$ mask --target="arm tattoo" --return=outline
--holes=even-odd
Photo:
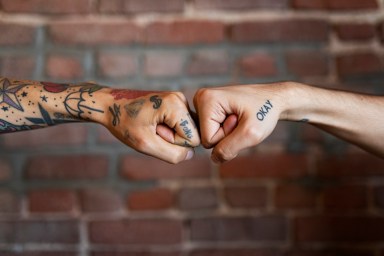
[[[118,105],[114,103],[113,108],[111,107],[109,107],[109,111],[110,111],[113,117],[112,125],[115,126],[119,125],[120,123],[120,118],[121,114],[120,109],[120,105]]]
[[[189,122],[186,120],[181,119],[181,121],[180,125],[182,128],[185,136],[189,139],[191,139],[193,137],[192,132],[192,131],[188,126]]]
[[[19,90],[25,86],[26,85],[11,85],[10,81],[6,78],[3,78],[0,82],[0,97],[1,101],[0,103],[4,103],[8,106],[4,106],[7,108],[9,106],[14,108],[20,111],[24,111],[22,106],[21,106],[16,94]],[[2,109],[5,111],[7,110]]]
[[[67,112],[73,116],[74,116],[80,119],[84,119],[83,114],[86,112],[91,115],[93,111],[94,112],[104,113],[104,111],[91,107],[86,104],[86,100],[92,97],[92,93],[102,88],[102,87],[83,87],[79,89],[81,90],[76,90],[68,94],[65,99],[64,102],[65,107]]]
[[[260,109],[257,113],[256,116],[259,121],[263,121],[269,112],[273,107],[272,102],[271,104],[270,100],[267,100],[265,103]]]
[[[162,99],[158,97],[160,96],[157,95],[152,96],[150,97],[150,101],[154,103],[153,106],[154,109],[158,109],[161,105],[162,103]]]
[[[125,109],[129,117],[134,118],[136,118],[138,115],[145,101],[144,99],[138,99],[124,106]]]

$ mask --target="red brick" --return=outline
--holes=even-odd
[[[19,148],[32,148],[37,149],[45,147],[50,147],[50,148],[66,146],[77,146],[85,144],[87,131],[85,125],[81,124],[64,124],[66,125],[61,125],[44,129],[39,129],[31,131],[25,131],[23,132],[6,134],[2,135],[3,143],[5,147],[14,149]]]
[[[384,175],[384,161],[381,159],[369,154],[365,153],[352,153],[347,155],[335,156],[325,156],[321,158],[317,159],[317,168],[320,176],[329,177],[346,177],[363,176],[367,176]]]
[[[14,55],[10,56],[4,56],[0,57],[0,68],[2,76],[7,77],[21,79],[27,79],[33,77],[34,72],[35,68],[35,58],[27,56],[17,56]]]
[[[285,56],[287,69],[289,73],[299,77],[314,76],[326,76],[328,72],[327,56],[324,52],[316,51],[299,51],[291,51],[287,52]]]
[[[74,79],[78,79],[82,77],[84,73],[82,62],[79,58],[68,56],[52,55],[47,58],[46,68],[46,72],[49,77],[56,79],[64,79],[69,80]]]
[[[257,52],[241,57],[238,62],[238,66],[240,74],[247,77],[262,77],[275,76],[278,72],[274,56],[264,52]]]
[[[33,190],[28,193],[28,208],[30,212],[35,213],[70,213],[74,211],[77,205],[77,198],[74,191],[63,189],[41,189],[37,190]]]
[[[160,21],[149,24],[146,29],[146,39],[147,43],[152,44],[169,44],[173,45],[178,44],[212,44],[222,42],[225,38],[225,27],[223,23],[216,21],[192,20],[187,20],[183,21],[161,22]]]
[[[380,208],[384,208],[384,186],[379,186],[381,187],[376,187],[374,190],[374,202],[375,206],[379,207]]]
[[[189,75],[217,75],[224,74],[228,73],[229,69],[229,58],[228,54],[224,51],[210,50],[201,50],[193,53],[189,61],[187,69]]]
[[[130,53],[116,52],[101,52],[98,56],[98,62],[99,72],[102,77],[114,78],[118,78],[135,75],[137,73],[138,65],[138,61],[135,55]]]
[[[19,13],[32,13],[55,14],[66,14],[89,13],[91,8],[91,0],[68,0],[64,1],[58,0],[31,0],[27,1],[19,0],[2,0],[1,2],[3,10],[6,12]]]
[[[90,46],[107,44],[118,45],[124,45],[141,41],[141,28],[129,21],[76,21],[70,20],[72,21],[55,22],[50,24],[49,29],[49,33],[54,43],[70,45],[85,45]]]
[[[245,208],[265,208],[267,204],[268,191],[266,187],[258,186],[259,187],[232,186],[225,188],[224,193],[227,204],[232,207]]]
[[[133,251],[126,251],[126,252],[119,250],[115,251],[97,252],[91,252],[90,256],[181,256],[183,255],[179,252],[159,252],[141,251],[137,252]]]
[[[329,29],[326,21],[317,19],[293,19],[289,20],[266,21],[246,22],[235,23],[231,27],[231,35],[230,33],[231,40],[237,43],[254,43],[258,42],[261,43],[276,42],[280,43],[287,42],[324,42],[328,40],[328,33]]]
[[[11,177],[11,167],[10,162],[4,159],[0,159],[0,181],[6,181],[10,179]]]
[[[182,55],[174,52],[148,52],[145,56],[144,65],[145,75],[151,77],[164,77],[181,76],[182,74],[183,63],[183,59]]]
[[[99,8],[100,12],[105,13],[131,13],[154,12],[179,12],[183,11],[184,4],[184,0],[159,0],[155,1],[149,0],[101,0],[99,4]]]
[[[68,220],[16,220],[14,221],[0,221],[0,243],[28,243],[51,244],[79,244],[79,235],[78,224],[76,221]]]
[[[301,250],[290,252],[283,255],[286,256],[372,256],[376,255],[371,251],[362,249],[352,249],[354,248],[347,249],[343,249],[337,248],[333,249],[331,248],[327,248],[329,249],[315,250],[317,249],[311,250]]]
[[[106,177],[108,170],[108,160],[105,156],[99,155],[64,155],[60,156],[56,155],[50,156],[36,156],[28,159],[26,167],[26,175],[27,179],[38,179],[47,180],[54,179],[67,180],[82,179],[89,180],[102,179]]]
[[[97,130],[98,132],[98,142],[104,144],[104,143],[111,144],[115,143],[116,144],[121,144],[122,142],[117,139],[110,131],[103,126],[99,126]]]
[[[373,217],[355,216],[351,217],[347,216],[311,216],[309,217],[302,217],[297,219],[295,225],[296,240],[299,242],[334,242],[332,243],[341,242],[379,242],[384,240],[384,218],[378,217]]]
[[[246,156],[240,156],[220,166],[221,177],[226,179],[229,178],[249,178],[272,177],[276,178],[291,177],[299,177],[307,175],[307,159],[306,155],[300,154],[270,153],[272,154],[264,153],[258,153],[258,154]]]
[[[76,252],[70,252],[64,251],[66,252],[58,251],[37,251],[35,250],[31,251],[23,250],[22,255],[22,256],[76,256],[79,254]],[[21,254],[18,252],[3,252],[2,250],[2,256],[20,256]]]
[[[1,33],[0,42],[0,46],[4,46],[25,45],[30,45],[34,44],[35,37],[36,27],[32,25],[28,25],[13,23],[4,22],[0,22],[0,29]]]
[[[340,11],[344,10],[348,10],[371,9],[376,9],[378,8],[378,4],[376,0],[368,0],[364,1],[356,0],[314,0],[310,1],[304,0],[293,0],[292,5],[294,8],[303,9],[319,9],[336,10]]]
[[[233,11],[244,10],[246,11],[254,9],[271,8],[287,8],[287,0],[195,0],[195,8],[203,10],[224,10]]]
[[[83,211],[88,213],[99,212],[115,212],[123,210],[123,204],[120,195],[114,190],[110,189],[92,188],[87,189],[83,189],[79,194],[80,199],[81,203],[81,207]]]
[[[216,189],[208,187],[206,188],[184,188],[180,190],[179,197],[179,207],[183,210],[196,210],[213,209],[217,208],[218,204],[218,199]]]
[[[191,239],[195,242],[202,241],[206,242],[213,241],[217,242],[224,241],[227,243],[231,242],[246,241],[285,241],[287,234],[287,222],[285,218],[277,216],[263,216],[261,217],[225,218],[195,219],[191,220]]]
[[[365,24],[355,24],[347,23],[345,24],[339,24],[335,26],[335,30],[337,34],[338,38],[344,41],[360,41],[369,40],[375,38],[376,34],[376,29],[375,25],[371,24],[363,23]]]
[[[0,214],[4,213],[7,214],[15,214],[20,212],[21,201],[19,197],[16,194],[4,189],[1,189],[0,192]]]
[[[185,161],[176,165],[169,164],[157,159],[141,155],[137,156],[133,155],[123,157],[121,165],[121,175],[125,178],[132,180],[141,180],[162,179],[185,178],[189,179],[194,178],[205,178],[210,176],[210,159],[206,156],[195,156],[192,161]]]
[[[366,52],[364,53],[358,53],[339,56],[337,59],[337,67],[339,75],[342,77],[357,75],[366,75],[379,74],[383,72],[384,67],[383,62],[379,56],[373,53]]]
[[[128,208],[132,210],[162,210],[171,208],[174,204],[174,197],[173,193],[169,189],[163,188],[155,188],[150,190],[140,191],[136,191],[129,193],[127,201]]]
[[[324,208],[329,211],[330,210],[340,210],[342,211],[356,209],[364,209],[367,207],[368,193],[367,188],[363,186],[354,186],[347,186],[335,187],[327,188],[324,192]]]
[[[188,255],[191,256],[277,256],[276,251],[272,249],[271,250],[265,249],[241,249],[243,248],[237,249],[221,249],[217,248],[219,249],[202,249],[193,251]]]
[[[141,220],[138,219],[134,220],[123,220],[91,222],[89,227],[90,243],[95,244],[122,245],[126,244],[145,245],[165,245],[180,244],[182,237],[182,226],[181,222],[175,220],[161,219],[152,219]]]
[[[276,189],[275,194],[274,201],[276,208],[282,209],[313,208],[316,206],[317,193],[313,188],[307,187],[291,184],[285,184],[279,185]]]

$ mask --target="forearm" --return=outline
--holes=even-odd
[[[384,127],[383,129],[384,117],[383,113],[384,107],[384,97],[378,96],[366,95],[340,91],[323,89],[295,83],[291,83],[288,90],[287,105],[286,110],[282,114],[283,119],[294,121],[303,121],[311,124],[342,139],[355,144],[371,152],[383,157],[384,155]]]

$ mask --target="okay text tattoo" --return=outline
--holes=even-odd
[[[160,96],[157,95],[152,96],[150,97],[150,101],[153,102],[153,107],[154,109],[158,109],[161,105],[162,103],[162,99],[158,97]]]
[[[192,132],[192,130],[190,129],[188,124],[190,123],[186,120],[182,119],[181,120],[180,125],[182,128],[185,136],[189,139],[191,139],[193,137]]]
[[[260,108],[256,115],[256,116],[259,121],[263,121],[269,112],[273,107],[272,102],[271,104],[270,100],[267,100],[264,105]]]

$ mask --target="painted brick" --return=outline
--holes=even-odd
[[[173,193],[169,189],[163,188],[155,188],[150,190],[138,191],[134,191],[129,193],[127,201],[128,208],[132,210],[162,210],[171,208],[174,204],[175,199]]]
[[[362,24],[344,23],[346,24],[339,24],[335,25],[335,30],[337,35],[340,40],[347,41],[360,41],[369,40],[375,38],[376,34],[376,27],[375,25],[366,23]]]
[[[34,57],[26,56],[16,56],[12,55],[14,56],[1,56],[0,59],[0,68],[2,76],[6,77],[22,79],[27,79],[33,77],[34,72],[35,68],[35,59]]]
[[[222,42],[225,38],[225,27],[223,23],[216,21],[192,20],[184,20],[186,21],[163,22],[158,21],[150,24],[146,27],[146,42],[149,44],[169,44],[173,45],[178,44],[183,44],[187,45],[194,44],[210,44]]]
[[[312,216],[308,217],[301,217],[296,220],[295,227],[296,239],[299,243],[304,242],[334,242],[332,243],[341,242],[378,242],[384,240],[384,218],[378,217],[374,217],[356,216],[352,217],[346,216]]]
[[[145,75],[151,77],[167,77],[182,76],[183,61],[184,62],[182,55],[174,52],[146,52],[144,63]]]
[[[314,76],[327,76],[329,68],[328,67],[327,54],[323,52],[319,51],[302,51],[295,50],[297,51],[291,51],[287,52],[285,56],[286,64],[288,72],[294,75],[299,77]]]
[[[362,186],[355,186],[351,185],[349,186],[333,187],[327,188],[324,192],[323,198],[324,202],[324,208],[328,211],[333,211],[337,210],[342,211],[357,209],[363,209],[367,207],[368,203],[368,192],[366,187]]]
[[[105,13],[132,13],[155,12],[159,12],[163,13],[170,12],[179,12],[183,11],[184,5],[184,0],[159,0],[155,1],[149,0],[101,0],[99,4],[99,8],[100,12]]]
[[[47,156],[40,156],[30,157],[27,162],[25,171],[26,178],[30,180],[34,179],[49,180],[53,179],[68,180],[75,180],[77,179],[82,180],[92,180],[105,178],[108,171],[108,160],[106,156],[98,155],[69,155],[55,156],[57,155]]]
[[[252,218],[248,217],[238,218],[223,218],[195,219],[191,220],[191,239],[196,242],[201,241],[207,242],[212,241],[218,242],[222,241],[228,243],[242,241],[285,241],[287,233],[287,222],[284,217],[276,216],[264,216],[260,217],[256,217]]]
[[[138,62],[137,57],[133,54],[129,53],[117,52],[100,52],[98,56],[98,61],[99,73],[101,77],[114,78],[118,78],[135,75],[137,72],[138,66]]]
[[[230,207],[239,208],[265,208],[267,204],[267,200],[268,194],[267,188],[263,186],[254,187],[246,186],[229,186],[224,189],[224,195],[227,203]]]
[[[282,153],[266,154],[259,153],[255,155],[241,156],[220,166],[221,177],[226,179],[231,178],[249,178],[272,177],[276,178],[291,177],[298,177],[305,176],[308,170],[307,163],[307,159],[306,155],[300,154],[286,154]]]
[[[318,193],[312,188],[291,184],[282,184],[278,186],[277,185],[274,197],[274,203],[276,208],[281,209],[293,209],[314,208],[316,205],[316,201]]]
[[[218,205],[218,199],[216,189],[208,187],[204,188],[184,188],[180,190],[178,200],[180,209],[185,210],[197,210],[216,209]]]
[[[79,241],[79,235],[78,224],[76,221],[68,220],[20,220],[16,221],[0,221],[0,243],[21,243],[25,244],[28,243],[51,244],[77,244]]]
[[[363,9],[361,10],[368,9],[376,9],[378,8],[378,4],[376,0],[369,0],[365,1],[355,0],[314,0],[310,1],[304,0],[293,0],[291,5],[295,8],[300,9],[322,9],[338,11],[356,10]]]
[[[289,42],[326,42],[328,38],[329,27],[326,21],[318,19],[292,19],[290,20],[264,21],[251,21],[235,23],[230,28],[230,37],[233,42],[240,43],[261,43],[276,42],[280,43]]]
[[[25,45],[32,45],[34,44],[36,28],[35,26],[31,25],[20,24],[7,22],[0,22],[0,30],[2,35],[0,38],[0,46],[4,46]]]
[[[374,53],[368,52],[364,52],[362,53],[353,53],[346,55],[342,55],[337,57],[337,66],[338,74],[342,77],[354,76],[361,75],[369,75],[382,74],[384,67],[383,61],[379,56]]]
[[[69,213],[73,212],[76,208],[77,204],[77,198],[75,192],[70,190],[62,189],[38,189],[28,192],[28,210],[32,213]]]
[[[238,67],[240,75],[248,77],[269,77],[277,75],[278,71],[277,69],[275,57],[273,55],[263,52],[258,52],[256,53],[252,53],[248,55],[241,57],[238,62]]]
[[[82,78],[84,74],[83,63],[82,65],[82,60],[77,57],[68,56],[62,55],[51,55],[47,58],[46,67],[46,72],[49,77],[56,79],[64,79],[69,80]]]
[[[79,192],[79,197],[82,211],[88,213],[114,212],[123,210],[124,209],[121,197],[116,190],[101,188],[85,188]]]
[[[196,178],[205,178],[210,176],[210,159],[206,156],[195,156],[193,160],[189,161],[185,161],[176,165],[169,164],[157,159],[141,155],[127,155],[122,159],[120,172],[123,177],[132,180],[141,180],[162,179],[189,178],[187,179]]]
[[[215,10],[240,11],[244,10],[246,11],[254,9],[258,9],[269,8],[273,9],[277,8],[279,9],[287,7],[287,0],[195,0],[195,8],[203,10]]]
[[[94,221],[89,224],[90,243],[93,244],[122,245],[126,244],[143,245],[167,245],[178,244],[181,242],[182,230],[182,225],[178,220],[158,219],[149,220],[149,219],[141,220],[137,219],[135,220],[126,220],[104,221]]]
[[[1,2],[3,10],[6,12],[19,13],[31,13],[54,14],[78,14],[89,13],[91,10],[91,0],[68,0],[64,1],[58,0],[31,0],[27,1],[19,0],[2,0]]]
[[[214,75],[227,74],[229,70],[229,58],[228,54],[224,51],[210,50],[201,50],[193,53],[190,59],[187,67],[187,71],[189,75]]]

